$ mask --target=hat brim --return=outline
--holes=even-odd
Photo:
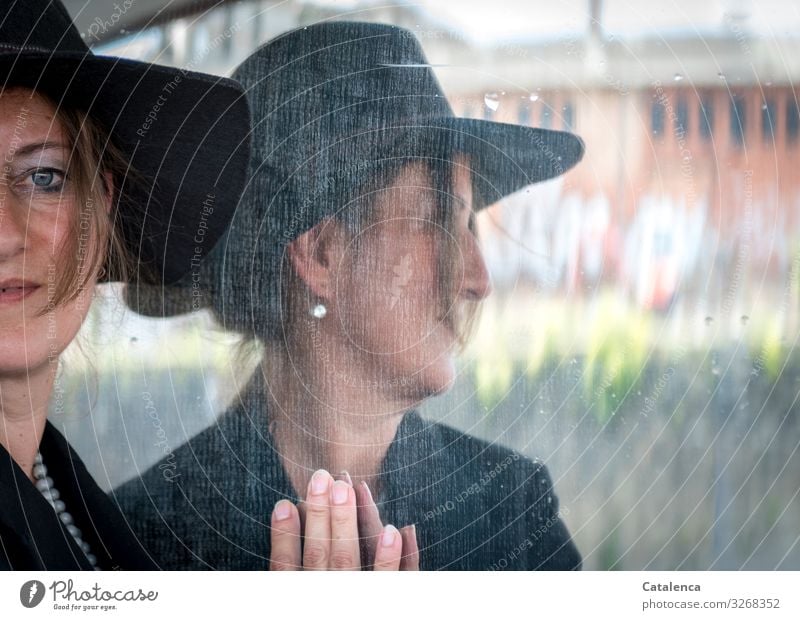
[[[119,203],[134,206],[117,213],[125,240],[139,267],[131,279],[169,284],[178,281],[200,257],[207,254],[225,230],[236,207],[245,179],[249,154],[250,118],[248,104],[239,84],[229,79],[125,59],[96,56],[91,53],[1,50],[0,66],[5,78],[0,87],[24,86],[47,93],[58,105],[70,105],[85,110],[104,125],[143,183],[132,183],[127,179],[117,179],[119,192],[127,199]]]
[[[585,149],[582,139],[572,133],[468,118],[451,117],[439,119],[432,123],[419,126],[414,130],[430,133],[432,140],[448,140],[451,150],[469,155],[473,183],[481,195],[476,207],[484,208],[528,186],[560,176],[575,166],[583,157]]]

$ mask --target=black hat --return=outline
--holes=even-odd
[[[255,309],[268,281],[279,274],[264,272],[265,265],[273,265],[288,243],[326,217],[333,215],[353,198],[347,190],[389,162],[436,158],[442,153],[468,153],[478,206],[487,206],[524,187],[565,173],[584,156],[583,141],[571,133],[465,118],[455,116],[413,32],[399,27],[374,23],[326,22],[288,32],[261,47],[243,62],[233,75],[245,88],[253,114],[253,154],[246,190],[230,229],[192,285],[195,292],[199,284],[218,298],[222,293],[238,307],[248,298]],[[174,312],[182,306],[173,299],[160,310]]]
[[[524,187],[565,173],[583,157],[583,141],[571,133],[459,117],[455,116],[415,35],[410,31],[392,25],[352,22],[325,22],[288,32],[258,49],[238,67],[232,76],[244,86],[253,111],[254,129],[253,158],[244,209],[257,211],[269,218],[284,218],[291,229],[279,228],[280,238],[293,238],[342,206],[325,199],[337,183],[352,183],[359,173],[376,162],[397,157],[407,159],[431,157],[445,149],[470,154],[471,171],[477,182],[481,206],[491,204]],[[303,204],[311,206],[300,213]]]
[[[58,106],[69,105],[87,112],[107,129],[115,146],[123,152],[142,183],[131,183],[124,179],[116,179],[120,195],[118,216],[123,237],[144,273],[153,273],[161,283],[172,283],[190,270],[211,248],[224,231],[234,211],[244,183],[249,152],[249,109],[240,87],[232,80],[153,64],[92,54],[76,29],[63,5],[57,0],[0,0],[0,89],[22,85],[46,93]]]

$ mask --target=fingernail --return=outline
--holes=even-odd
[[[311,493],[314,495],[318,495],[327,493],[330,477],[327,471],[320,469],[313,474],[311,481]]]
[[[406,526],[401,529],[401,536],[404,545],[416,540],[416,524],[411,524]]]
[[[349,485],[345,481],[339,480],[334,482],[331,493],[333,504],[340,505],[347,503],[350,489]]]
[[[374,501],[370,490],[369,487],[366,482],[363,481],[360,483],[362,487],[366,492],[369,500],[373,502],[374,504]]]
[[[276,503],[274,510],[274,516],[276,520],[280,521],[285,520],[289,518],[291,514],[291,503],[287,500],[281,500]]]
[[[392,525],[385,525],[381,538],[381,542],[382,546],[386,547],[390,547],[394,545],[396,537],[398,533],[397,529]]]
[[[353,486],[352,480],[349,475],[347,471],[344,470],[339,473],[333,476],[334,480],[338,480],[346,482],[349,486]]]

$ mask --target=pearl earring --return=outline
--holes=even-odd
[[[313,317],[317,319],[321,319],[325,317],[327,313],[327,309],[324,304],[320,303],[313,307],[310,313]]]

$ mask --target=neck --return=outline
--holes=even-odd
[[[313,471],[325,469],[334,475],[347,470],[356,485],[364,480],[375,494],[378,490],[380,468],[405,412],[417,405],[419,400],[401,394],[396,390],[380,390],[368,372],[358,370],[363,366],[350,359],[344,347],[322,347],[319,342],[312,346],[291,347],[291,354],[281,347],[268,348],[262,368],[265,379],[272,433],[284,465],[296,492],[303,497]]]
[[[0,377],[0,412],[2,416],[0,427],[0,442],[29,479],[34,480],[32,471],[35,457],[38,450],[44,430],[50,396],[55,376],[56,364],[47,364],[41,368]]]

